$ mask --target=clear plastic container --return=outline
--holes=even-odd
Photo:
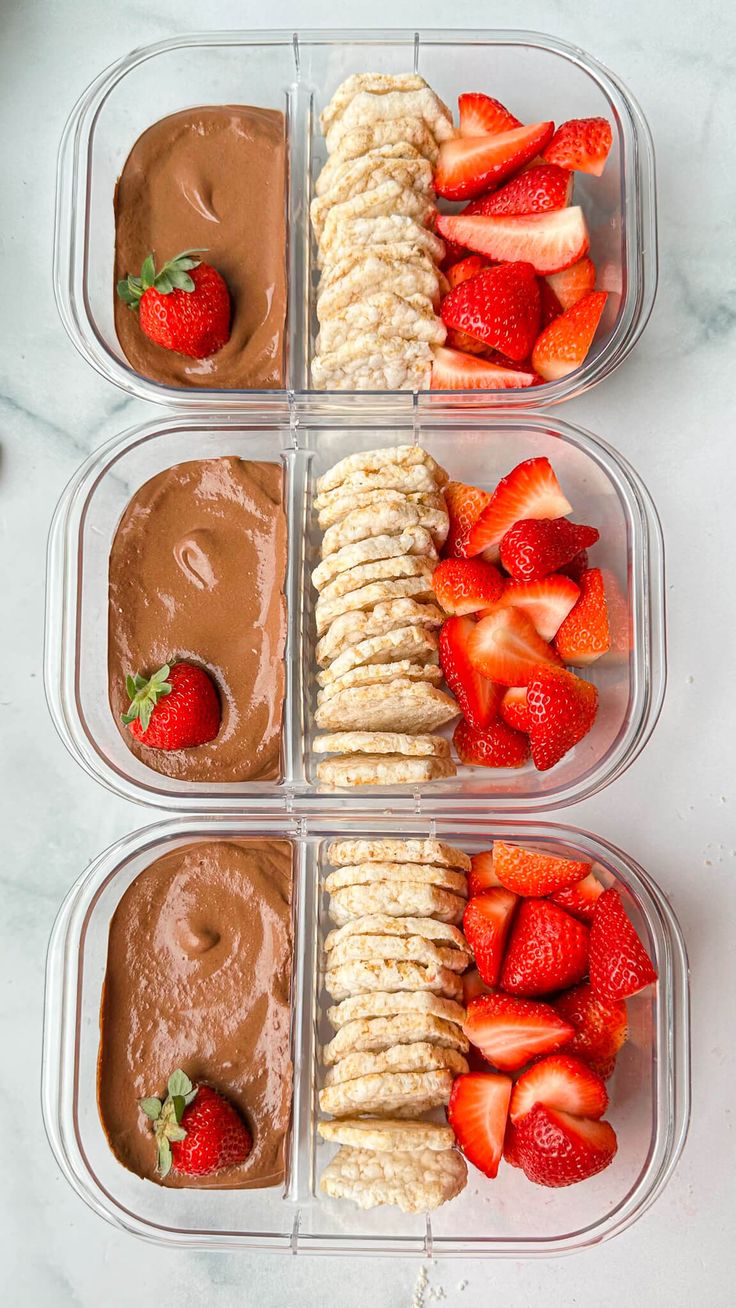
[[[687,1133],[690,1106],[687,959],[681,933],[670,907],[650,877],[624,853],[597,837],[571,827],[480,818],[466,811],[444,821],[408,816],[398,820],[344,806],[338,817],[267,812],[250,818],[180,818],[163,821],[128,835],[100,855],[73,887],[62,906],[50,942],[47,971],[43,1071],[43,1112],[47,1133],[58,1164],[78,1194],[99,1214],[119,1227],[157,1243],[206,1249],[264,1248],[290,1252],[397,1253],[439,1257],[451,1255],[541,1257],[588,1247],[625,1229],[656,1199],[674,1169]],[[319,972],[321,946],[328,924],[322,883],[321,845],[349,828],[352,836],[438,836],[470,852],[488,847],[495,837],[535,843],[552,852],[595,861],[599,878],[617,887],[659,973],[659,982],[628,1002],[630,1033],[609,1086],[611,1101],[607,1116],[617,1131],[619,1150],[610,1168],[585,1183],[554,1192],[536,1186],[505,1164],[493,1183],[471,1168],[467,1190],[430,1216],[406,1216],[393,1207],[363,1213],[352,1204],[321,1197],[317,1181],[333,1150],[317,1136],[317,1093],[322,1073],[318,1045],[329,1036]],[[272,1190],[210,1191],[163,1189],[132,1175],[116,1161],[104,1138],[95,1103],[100,1002],[111,914],[132,879],[165,851],[194,840],[233,836],[289,838],[295,846],[294,977],[291,1032],[294,1069],[294,1105],[286,1185]]]
[[[510,409],[544,407],[581,393],[608,375],[630,351],[647,322],[656,292],[656,208],[653,147],[648,127],[635,100],[615,75],[580,49],[540,34],[510,31],[389,31],[233,32],[187,35],[139,49],[102,72],[80,98],[63,132],[58,165],[54,285],[61,318],[75,346],[104,377],[138,397],[187,409],[263,407],[300,412],[310,402],[349,412],[359,397],[361,406],[405,411],[467,406]],[[569,377],[529,390],[494,392],[310,392],[309,368],[316,332],[314,309],[316,273],[308,216],[313,184],[325,156],[318,115],[344,77],[358,71],[396,72],[417,69],[452,107],[461,91],[484,88],[508,103],[527,121],[601,115],[613,123],[613,148],[602,179],[576,174],[576,196],[586,211],[600,286],[610,293],[600,331],[585,364]],[[285,109],[290,161],[287,209],[289,306],[287,328],[287,388],[283,391],[237,391],[171,388],[132,372],[118,344],[113,322],[114,185],[132,145],[143,130],[166,115],[190,106],[230,102]]]
[[[313,714],[316,706],[314,592],[309,578],[321,536],[310,508],[314,479],[349,451],[418,440],[457,478],[492,486],[521,459],[548,455],[574,509],[575,520],[596,525],[602,534],[591,560],[616,574],[629,610],[633,636],[629,659],[607,656],[584,672],[600,690],[600,711],[591,733],[551,771],[459,768],[458,777],[416,787],[360,788],[361,804],[422,812],[479,799],[496,811],[551,810],[594,793],[620,774],[641,750],[655,724],[663,698],[665,678],[663,555],[661,530],[652,502],[638,477],[616,452],[592,435],[550,416],[484,417],[469,413],[462,422],[435,414],[406,426],[396,420],[385,426],[345,417],[341,422],[316,415],[307,425],[290,425],[266,414],[257,418],[181,415],[134,428],[111,440],[84,463],[63,494],[52,523],[49,550],[45,668],[47,696],[55,725],[74,756],[91,775],[126,797],[180,811],[234,812],[280,799],[288,808],[297,796],[310,796],[317,807],[344,803],[344,799],[316,789]],[[108,557],[117,524],[133,493],[154,474],[183,460],[233,454],[248,458],[281,460],[285,466],[289,544],[286,588],[288,609],[287,670],[281,781],[209,784],[179,781],[150,770],[129,751],[112,717],[107,694]]]

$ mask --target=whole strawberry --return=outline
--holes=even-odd
[[[229,340],[231,308],[227,285],[215,268],[197,258],[198,251],[187,250],[176,256],[156,272],[153,255],[149,254],[144,261],[140,277],[129,276],[118,282],[117,293],[139,316],[139,324],[145,335],[157,345],[189,357],[202,359],[218,351]]]
[[[180,1068],[169,1078],[166,1098],[162,1101],[154,1097],[140,1100],[140,1108],[152,1122],[157,1146],[157,1172],[163,1178],[172,1170],[188,1176],[206,1176],[244,1162],[252,1149],[252,1138],[236,1109],[222,1096],[208,1085],[195,1086]]]
[[[166,664],[148,679],[138,674],[126,677],[126,687],[132,703],[122,719],[139,742],[151,748],[171,751],[199,746],[213,740],[220,728],[221,710],[217,692],[208,674],[202,668],[182,660],[170,666]]]

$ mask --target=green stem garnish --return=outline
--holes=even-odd
[[[122,720],[126,725],[139,718],[144,733],[149,726],[151,715],[159,699],[169,694],[172,688],[171,683],[167,680],[171,670],[170,665],[165,664],[147,680],[139,674],[126,676],[126,689],[131,702],[128,711],[122,715]]]
[[[157,1173],[163,1177],[167,1176],[172,1164],[171,1143],[181,1141],[186,1138],[187,1131],[180,1125],[185,1109],[195,1098],[197,1091],[191,1081],[181,1069],[177,1069],[170,1076],[167,1087],[168,1093],[163,1101],[155,1097],[145,1098],[139,1101],[139,1106],[144,1113],[154,1124],[154,1134],[157,1146]]]
[[[149,254],[143,263],[140,277],[129,276],[117,283],[117,294],[129,307],[136,310],[145,291],[153,287],[162,294],[167,294],[176,289],[191,293],[195,288],[194,280],[188,275],[189,270],[198,267],[201,261],[197,256],[206,250],[185,250],[164,264],[160,271],[156,273],[153,253]]]

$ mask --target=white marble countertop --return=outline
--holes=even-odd
[[[736,30],[730,8],[704,0],[688,5],[667,2],[571,5],[562,0],[531,0],[514,13],[467,2],[363,0],[346,8],[310,0],[272,0],[268,7],[229,0],[203,7],[192,0],[121,0],[116,6],[88,0],[11,0],[3,6],[0,78],[4,107],[1,250],[3,346],[0,362],[1,483],[4,574],[3,784],[2,957],[0,1098],[2,1130],[2,1275],[11,1308],[189,1303],[277,1307],[298,1302],[404,1308],[436,1298],[466,1308],[484,1304],[613,1306],[731,1304],[734,1278],[734,983],[731,915],[736,914],[735,707],[730,661],[735,642],[733,567],[734,424],[730,390],[736,317],[733,295],[733,76]],[[669,692],[660,724],[639,761],[605,793],[570,812],[570,819],[627,848],[659,881],[684,925],[692,966],[694,1116],[686,1151],[666,1192],[631,1230],[588,1253],[546,1262],[365,1260],[356,1268],[343,1260],[179,1253],[148,1246],[102,1223],[76,1198],[55,1165],[43,1133],[38,1106],[45,948],[58,903],[74,879],[103,847],[147,818],[146,812],[108,794],[81,773],[54,733],[42,694],[42,654],[46,532],[56,498],[84,455],[110,435],[149,416],[146,407],[108,385],[78,356],[64,334],[53,302],[50,267],[57,143],[65,117],[80,91],[103,67],[134,46],[203,27],[355,25],[490,26],[495,21],[553,33],[590,51],[618,72],[639,98],[653,130],[658,157],[661,279],[653,320],[634,353],[611,379],[571,406],[565,415],[605,436],[632,461],[652,491],[665,527],[669,616]],[[429,1281],[416,1288],[423,1265]]]

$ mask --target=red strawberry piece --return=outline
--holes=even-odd
[[[589,925],[592,921],[595,908],[598,899],[603,892],[604,888],[592,871],[578,882],[561,888],[551,894],[552,900],[560,906]]]
[[[657,980],[657,973],[639,937],[627,915],[618,892],[611,887],[601,895],[596,906],[590,930],[590,983],[595,994],[607,1001],[627,999]]]
[[[583,549],[568,563],[559,567],[559,572],[563,575],[568,577],[579,585],[582,576],[589,566],[589,560],[587,550]]]
[[[478,729],[466,721],[459,722],[453,734],[453,743],[459,759],[462,763],[493,768],[522,767],[529,759],[530,750],[528,738],[520,732],[514,731],[500,720],[493,722],[487,729]]]
[[[550,121],[526,126],[521,126],[495,135],[461,136],[441,143],[434,178],[434,189],[438,195],[455,200],[469,199],[499,184],[542,151],[552,137],[554,126]],[[463,244],[463,240],[449,232],[449,238]]]
[[[455,616],[445,622],[440,632],[439,643],[440,661],[446,683],[456,699],[465,719],[473,728],[484,730],[496,721],[501,692],[490,681],[479,674],[470,661],[467,650],[469,638],[476,624],[469,617]]]
[[[565,662],[577,666],[586,666],[608,652],[611,641],[607,605],[603,577],[600,569],[594,568],[584,573],[581,579],[579,599],[561,625],[555,638],[555,645]]]
[[[465,247],[448,239],[444,239],[445,253],[440,265],[446,275],[454,264],[466,257],[469,253]]]
[[[615,1054],[606,1058],[596,1060],[592,1060],[589,1064],[600,1077],[604,1081],[608,1080],[614,1074],[617,1059]]]
[[[472,968],[462,974],[463,996],[463,1001],[466,1008],[470,1001],[480,995],[489,993],[489,989],[483,981],[477,968]]]
[[[545,159],[564,168],[600,176],[603,170],[612,145],[612,130],[609,122],[601,117],[582,119],[573,119],[562,123],[543,152]]]
[[[524,997],[534,997],[547,994],[575,984],[581,980],[588,968],[588,928],[556,905],[543,899],[523,899],[516,914],[501,971],[501,987],[508,993]]]
[[[445,612],[456,615],[463,615],[477,612],[498,600],[504,589],[504,583],[500,573],[495,566],[480,559],[449,558],[441,561],[433,572],[432,585],[438,602]]]
[[[157,345],[189,357],[204,358],[218,351],[229,340],[231,307],[228,289],[221,275],[210,265],[199,260],[197,251],[187,250],[171,259],[156,273],[153,255],[148,255],[143,264],[140,277],[129,276],[117,283],[117,295],[138,312],[140,329]]]
[[[505,692],[499,706],[499,715],[506,724],[516,730],[528,733],[529,724],[526,687],[509,687]]]
[[[500,364],[500,355],[495,361],[493,357],[498,353],[486,346],[483,342],[455,329],[448,328],[446,333],[445,348],[468,354],[478,355]]]
[[[540,332],[544,330],[551,322],[562,314],[563,310],[561,305],[545,277],[538,278],[540,294]]]
[[[153,1097],[140,1100],[140,1108],[152,1122],[157,1149],[157,1172],[164,1178],[171,1169],[187,1176],[207,1176],[242,1163],[249,1155],[252,1145],[251,1135],[234,1106],[220,1094],[208,1085],[195,1086],[181,1069],[177,1069],[169,1079],[166,1097],[163,1101]]]
[[[589,732],[595,720],[598,704],[598,693],[596,687],[563,668],[541,665],[530,673],[527,685],[527,700],[529,715],[529,735],[534,766],[542,772],[551,768]]]
[[[479,488],[458,482],[449,482],[444,489],[444,496],[449,518],[449,531],[443,552],[449,557],[465,557],[468,538],[471,530],[483,510],[490,501],[491,497],[489,493]]]
[[[472,897],[492,888],[501,886],[493,868],[493,849],[471,855],[471,868],[468,874],[468,895]]]
[[[609,1123],[579,1117],[539,1104],[515,1124],[516,1154],[528,1179],[538,1184],[550,1187],[561,1187],[579,1182],[595,1175],[609,1165],[617,1150],[616,1134]]]
[[[599,538],[599,532],[595,528],[581,524],[573,524],[563,517],[551,520],[523,519],[515,523],[502,538],[500,545],[500,553],[503,566],[516,581],[534,581],[547,576],[572,559],[578,551],[595,543]]]
[[[459,1147],[468,1160],[489,1178],[496,1177],[502,1155],[512,1084],[510,1077],[489,1072],[473,1072],[459,1075],[453,1083],[447,1111],[448,1120],[453,1129]]]
[[[573,177],[570,171],[551,164],[542,164],[528,169],[499,188],[470,202],[462,212],[467,215],[479,214],[484,215],[497,214],[518,215],[546,212],[566,207],[572,199]]]
[[[495,551],[498,558],[497,548],[506,532],[520,519],[556,519],[572,512],[572,508],[565,496],[549,461],[545,456],[524,460],[502,479],[479,514],[468,537],[467,554],[471,556],[487,551]]]
[[[580,592],[579,587],[569,578],[556,573],[536,580],[528,581],[508,581],[501,596],[496,602],[499,607],[520,609],[529,616],[540,636],[550,642],[577,602]]]
[[[587,254],[590,242],[585,216],[578,205],[543,213],[524,215],[490,214],[474,214],[438,215],[437,232],[443,237],[457,242],[495,262],[523,261],[531,263],[538,274],[546,275],[557,272],[577,262]]]
[[[628,604],[621,587],[614,573],[605,568],[602,572],[606,602],[611,645],[609,655],[619,661],[627,661],[632,648],[632,627]]]
[[[564,311],[571,308],[574,304],[594,290],[596,278],[596,269],[590,258],[586,256],[565,270],[550,275],[546,281]]]
[[[122,717],[134,737],[147,747],[169,751],[196,747],[215,739],[220,729],[221,709],[217,692],[209,675],[202,668],[182,660],[171,665],[165,665],[148,679],[138,674],[126,677],[126,687],[131,701],[129,709]]]
[[[519,389],[539,384],[539,378],[531,371],[501,367],[485,359],[452,348],[439,347],[435,349],[429,389],[438,390],[496,390]]]
[[[551,1055],[534,1064],[522,1074],[514,1086],[510,1107],[510,1117],[514,1123],[531,1111],[536,1103],[580,1117],[599,1119],[603,1116],[608,1105],[608,1097],[603,1079],[585,1061],[565,1053]]]
[[[497,985],[503,957],[504,946],[517,900],[517,896],[503,887],[493,887],[469,899],[463,915],[463,932],[473,952],[478,972],[486,985],[493,987]]]
[[[509,608],[492,611],[480,620],[469,634],[467,647],[469,660],[479,673],[502,686],[525,686],[540,663],[547,662],[557,665],[560,661],[556,651],[539,636],[530,618],[519,609]]]
[[[605,1001],[594,993],[590,984],[586,982],[567,991],[553,1000],[553,1007],[558,1014],[572,1025],[574,1033],[565,1047],[566,1051],[596,1064],[615,1056],[626,1040],[628,1027],[626,1004],[622,1001]]]
[[[546,896],[563,887],[573,885],[589,873],[592,864],[588,862],[563,858],[501,841],[495,841],[493,850],[494,870],[500,883],[520,896]]]
[[[459,95],[458,102],[460,136],[465,137],[476,137],[484,135],[497,135],[522,126],[521,122],[510,113],[498,100],[482,93],[467,93]]]
[[[470,1041],[491,1064],[503,1071],[516,1072],[534,1057],[556,1051],[570,1040],[575,1030],[572,1024],[560,1016],[550,1004],[517,998],[506,994],[477,996],[468,1003],[463,1030]]]
[[[534,369],[547,381],[557,380],[567,376],[581,366],[588,354],[601,318],[608,293],[595,291],[585,296],[547,326],[541,333],[534,347],[532,357]]]
[[[509,1165],[519,1169],[521,1168],[521,1163],[518,1153],[518,1147],[516,1129],[509,1116],[505,1136],[503,1154],[504,1159]]]
[[[476,276],[489,267],[487,260],[478,255],[473,254],[462,258],[448,269],[447,280],[451,289]]]
[[[509,263],[484,270],[457,286],[444,297],[441,307],[441,316],[446,326],[463,332],[502,352],[516,363],[528,357],[539,331],[540,315],[539,287],[532,265],[523,263]]]

